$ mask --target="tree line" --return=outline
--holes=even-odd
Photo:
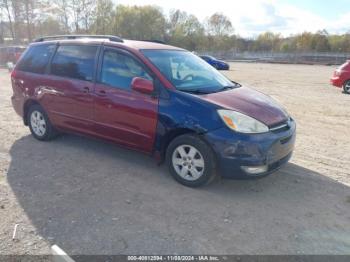
[[[64,34],[106,34],[117,35],[127,39],[148,40],[159,40],[177,46],[196,51],[231,51],[235,52],[252,51],[277,52],[350,52],[350,33],[339,35],[333,35],[324,30],[314,33],[306,32],[284,38],[280,33],[266,32],[252,38],[244,38],[234,33],[234,26],[228,17],[220,13],[215,13],[203,21],[199,21],[197,17],[184,11],[178,10],[173,10],[167,15],[158,6],[134,6],[116,5],[110,0],[0,0],[0,44],[13,43],[17,44],[30,42],[38,36]]]

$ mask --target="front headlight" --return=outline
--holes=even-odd
[[[236,111],[226,110],[219,110],[217,111],[224,123],[231,129],[238,132],[245,133],[262,133],[267,132],[270,130],[269,129],[266,125],[255,119],[246,115]]]

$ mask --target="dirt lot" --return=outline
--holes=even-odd
[[[298,122],[298,134],[295,152],[292,162],[278,172],[266,178],[255,181],[222,180],[208,187],[196,190],[184,187],[173,181],[164,166],[158,167],[149,157],[102,142],[67,134],[50,143],[36,142],[10,106],[11,89],[8,73],[3,69],[0,74],[0,254],[47,254],[51,244],[57,244],[70,254],[203,254],[350,254],[350,95],[342,94],[340,90],[329,86],[328,80],[333,71],[332,67],[233,63],[233,70],[227,73],[231,78],[260,90],[278,99]],[[19,224],[16,241],[11,240],[14,224]]]

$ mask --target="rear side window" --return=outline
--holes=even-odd
[[[30,47],[29,49],[21,60],[17,68],[17,70],[34,73],[43,74],[49,61],[49,60],[55,49],[55,44],[50,44],[52,45],[39,45]]]
[[[59,76],[71,78],[88,81],[92,81],[93,79],[95,60],[97,50],[97,46],[73,45],[64,45],[59,47],[53,59],[51,66],[51,74]]]
[[[100,81],[102,83],[114,87],[122,89],[131,90],[131,84],[133,77],[142,77],[149,80],[152,80],[151,76],[146,72],[141,64],[130,56],[114,51],[108,50],[104,52]]]

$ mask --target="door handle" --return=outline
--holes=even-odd
[[[91,90],[87,87],[83,87],[83,93],[89,93],[90,91]]]

